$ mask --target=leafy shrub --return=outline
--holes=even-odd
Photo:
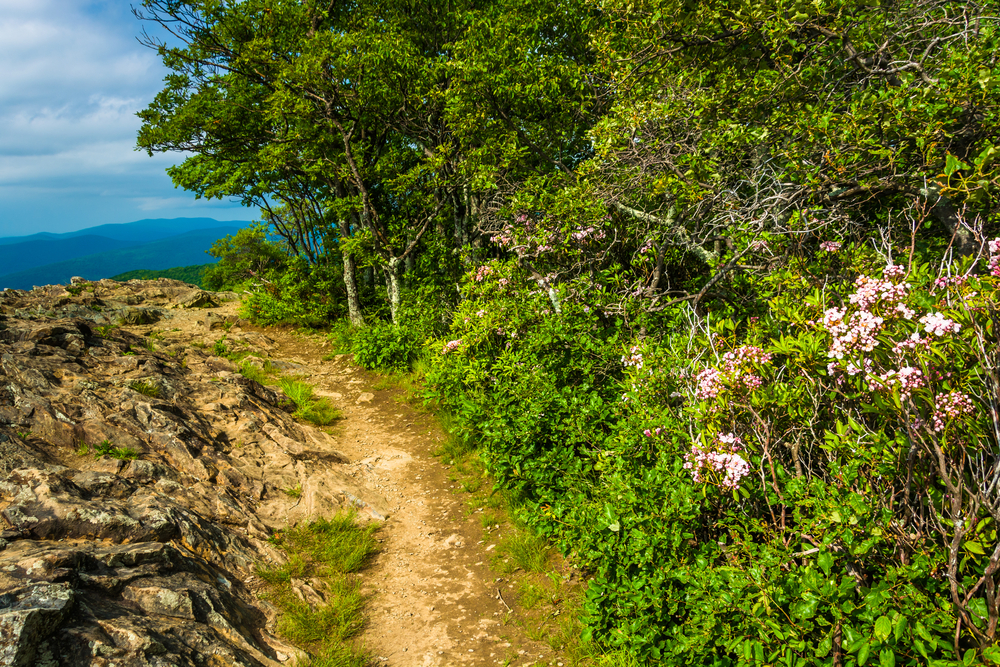
[[[139,453],[137,450],[127,447],[115,446],[109,440],[105,439],[92,447],[96,458],[107,456],[114,459],[130,461],[136,459]],[[82,456],[90,453],[91,448],[85,444],[81,444],[76,453]]]
[[[624,330],[558,293],[559,315],[549,297],[518,276],[516,267],[495,264],[468,281],[449,339],[436,342],[428,375],[435,397],[456,414],[470,441],[479,441],[489,470],[516,494],[522,517],[594,571],[586,605],[592,637],[644,660],[675,664],[900,664],[998,662],[989,631],[999,609],[984,587],[992,585],[991,555],[1000,545],[993,513],[1000,505],[991,472],[998,466],[994,322],[998,301],[997,278],[972,274],[972,267],[915,262],[816,288],[798,276],[823,272],[825,259],[769,277],[767,287],[777,293],[764,317],[742,321],[690,319],[677,337],[618,339]]]
[[[219,260],[216,264],[204,267],[201,279],[207,289],[215,291],[235,289],[256,277],[269,275],[283,267],[287,259],[287,254],[280,244],[269,239],[265,225],[257,224],[238,231],[236,235],[229,235],[215,242],[208,252]]]
[[[311,265],[301,257],[291,257],[282,271],[252,284],[244,297],[241,308],[241,316],[261,325],[290,324],[307,327],[320,327],[325,326],[346,314],[342,269],[335,265]]]
[[[421,345],[411,330],[402,326],[395,326],[386,322],[380,322],[376,324],[355,330],[351,342],[351,347],[356,363],[367,369],[373,370],[392,371],[408,370],[413,362],[420,353]]]

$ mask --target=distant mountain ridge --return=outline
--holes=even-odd
[[[96,235],[83,235],[72,238],[37,239],[29,241],[4,245],[0,243],[0,271],[5,274],[14,273],[56,262],[105,251],[118,249],[135,245],[134,242],[118,240]]]
[[[67,283],[73,275],[96,280],[135,270],[157,270],[210,263],[216,261],[205,253],[215,241],[227,235],[235,234],[250,221],[233,221],[221,222],[208,218],[191,219],[145,220],[117,225],[102,225],[63,234],[40,233],[28,236],[0,238],[0,288],[29,289],[36,285]]]
[[[231,226],[242,228],[249,224],[249,221],[221,221],[210,218],[177,218],[173,219],[145,219],[128,223],[99,225],[65,233],[40,232],[33,235],[0,237],[0,246],[35,241],[48,241],[77,238],[82,236],[93,235],[100,236],[118,241],[128,241],[137,244],[146,243],[197,230]]]

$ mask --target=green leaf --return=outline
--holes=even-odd
[[[829,576],[833,562],[833,558],[830,552],[824,551],[817,556],[817,564],[827,576]]]
[[[946,159],[945,175],[949,177],[953,175],[956,171],[964,169],[970,169],[970,166],[948,152]]]
[[[892,631],[892,625],[890,620],[888,617],[883,615],[876,620],[874,626],[874,636],[881,641],[885,641],[889,636]]]
[[[983,548],[981,543],[973,541],[969,541],[964,543],[964,548],[969,552],[981,555],[985,555],[985,552]]]
[[[858,651],[858,658],[857,656],[858,665],[862,667],[866,664],[870,653],[870,644],[866,639],[860,647]]]
[[[897,642],[901,640],[908,625],[908,620],[906,616],[902,614],[899,614],[895,624],[894,631],[893,629],[894,638]]]
[[[822,658],[826,656],[830,651],[832,647],[832,638],[828,636],[817,645],[815,656],[818,658]]]
[[[879,660],[881,667],[895,667],[896,662],[895,657],[895,653],[890,649],[883,649],[879,655]]]

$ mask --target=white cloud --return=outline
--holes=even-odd
[[[231,203],[210,203],[173,188],[163,170],[183,157],[176,155],[150,157],[134,150],[136,134],[141,124],[135,113],[145,107],[160,89],[165,72],[155,52],[136,41],[144,26],[132,16],[128,3],[118,0],[0,0],[0,236],[20,233],[20,226],[44,227],[51,218],[53,231],[65,231],[68,218],[86,224],[90,219],[80,211],[82,201],[99,202],[103,212],[113,211],[123,219],[102,221],[124,222],[141,216],[142,211],[182,211],[186,214],[211,215],[214,210],[224,211],[226,218],[250,218],[254,212],[235,209]]]

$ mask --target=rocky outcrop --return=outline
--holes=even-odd
[[[226,299],[172,280],[103,282],[0,292],[0,615],[0,665],[274,665],[289,660],[297,652],[269,633],[274,614],[254,589],[256,565],[283,557],[266,541],[274,529],[314,514],[327,514],[348,503],[369,507],[372,517],[386,514],[381,499],[351,484],[350,462],[336,451],[329,436],[296,423],[285,395],[239,375],[233,362],[211,353],[211,344],[195,336],[227,332],[226,345],[266,353],[270,343],[261,333],[231,330],[238,319],[203,311]],[[159,333],[145,336],[154,322]]]

